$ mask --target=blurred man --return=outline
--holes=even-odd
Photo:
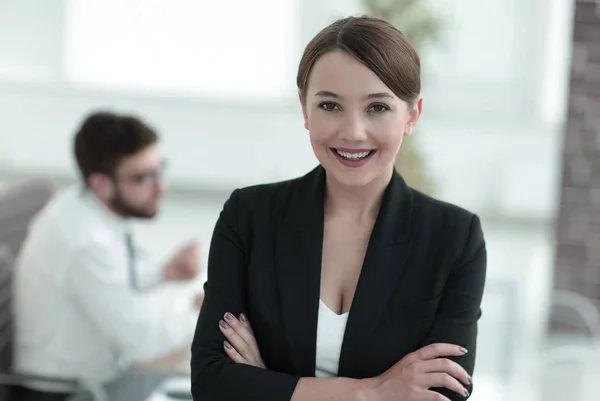
[[[99,112],[86,117],[75,137],[74,152],[83,183],[67,190],[53,199],[35,220],[15,267],[16,371],[56,378],[78,379],[104,383],[116,377],[131,363],[147,364],[188,346],[196,321],[201,300],[183,292],[180,298],[165,298],[150,288],[163,281],[184,281],[194,279],[199,273],[197,250],[194,245],[186,245],[163,267],[145,266],[136,254],[129,225],[132,218],[150,219],[157,214],[161,197],[165,189],[162,179],[163,161],[157,147],[158,138],[154,130],[135,117]],[[64,400],[72,389],[32,381],[26,388],[19,388],[18,399]]]

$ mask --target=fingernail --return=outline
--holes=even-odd
[[[463,347],[459,347],[459,350],[464,354],[468,353],[468,350],[467,349]]]
[[[247,322],[247,319],[244,313],[241,313],[240,316],[240,320],[243,322]]]
[[[225,318],[228,320],[232,320],[234,316],[230,313],[228,311],[225,315]]]
[[[221,320],[220,319],[219,323],[221,327],[225,329],[229,329],[229,326],[225,321]]]
[[[470,394],[468,390],[467,390],[465,387],[464,392],[465,397],[469,397]]]
[[[224,340],[224,345],[227,349],[231,349],[232,347],[230,343],[226,340],[225,342]]]
[[[468,384],[471,385],[472,383],[472,377],[470,376],[468,376]]]

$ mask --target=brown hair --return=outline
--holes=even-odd
[[[300,61],[297,77],[297,86],[305,100],[310,73],[317,60],[323,55],[335,50],[341,50],[356,58],[376,74],[393,92],[397,96],[411,105],[415,102],[420,93],[421,86],[420,75],[420,60],[416,51],[401,32],[387,21],[377,18],[366,16],[344,18],[336,21],[319,32],[308,44]]]
[[[87,186],[89,176],[93,173],[102,173],[108,175],[113,175],[121,160],[126,157],[134,154],[157,142],[158,137],[155,131],[138,118],[130,115],[121,115],[106,111],[98,111],[87,116],[83,121],[75,136],[74,143],[74,152],[77,165]]]

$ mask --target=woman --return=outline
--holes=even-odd
[[[474,365],[477,328],[486,269],[486,250],[478,217],[460,208],[432,199],[408,187],[394,169],[394,161],[404,136],[411,134],[421,113],[419,56],[401,33],[385,21],[368,17],[342,19],[325,28],[308,45],[301,60],[297,80],[304,122],[320,165],[303,177],[284,182],[235,190],[227,201],[215,227],[210,252],[205,297],[192,348],[192,391],[195,400],[270,400],[274,401],[363,400],[456,400],[468,398]]]

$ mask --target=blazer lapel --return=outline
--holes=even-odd
[[[342,377],[355,377],[360,364],[362,351],[371,339],[374,332],[391,296],[397,287],[412,249],[412,244],[409,240],[409,230],[412,202],[411,191],[400,176],[395,172],[384,194],[379,214],[373,229],[355,294],[348,318],[340,359],[338,375]]]
[[[297,374],[304,376],[314,376],[317,322],[318,316],[324,216],[323,208],[325,171],[319,166],[305,177],[301,178],[280,221],[276,236],[276,270],[279,287],[282,318],[285,334]]]

